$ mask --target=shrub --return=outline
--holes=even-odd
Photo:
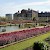
[[[48,50],[48,46],[43,43],[37,42],[35,42],[33,48],[33,50]]]

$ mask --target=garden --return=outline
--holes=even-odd
[[[50,35],[50,31],[49,33],[50,29],[50,27],[48,26],[49,27],[40,28],[36,28],[30,29],[19,31],[9,33],[1,34],[0,35],[0,46],[2,46],[13,43],[14,42],[20,41],[24,39],[26,39],[26,40],[15,44],[13,45],[7,46],[9,47],[1,48],[0,50],[20,50],[24,49],[30,46],[32,46],[32,44],[36,41],[41,41]],[[27,39],[28,38],[29,38],[31,39]],[[29,37],[33,37],[31,38]],[[48,33],[47,34],[47,32],[48,32]],[[19,47],[20,47],[20,48],[19,49]],[[8,48],[9,48],[10,49],[8,49]]]

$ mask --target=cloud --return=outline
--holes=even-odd
[[[45,3],[43,2],[30,2],[32,3],[27,3],[19,5],[16,6],[18,7],[27,6],[36,5],[34,6],[38,5],[41,5]]]
[[[46,0],[48,1],[40,2],[36,2],[26,3],[18,5],[16,6],[18,7],[29,6],[35,6],[46,5],[50,5],[50,0]]]
[[[46,7],[49,6],[50,6],[50,0],[46,0],[48,1],[40,2],[34,2],[26,3],[18,4],[15,2],[10,2],[9,4],[9,2],[4,5],[5,6],[0,6],[0,15],[5,15],[7,13],[13,13],[17,12],[17,11],[22,9],[25,8],[31,8],[36,10],[47,11],[45,10],[50,11],[50,8]]]

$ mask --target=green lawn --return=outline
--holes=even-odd
[[[36,41],[40,41],[40,42],[47,38],[49,35],[50,37],[50,32],[46,33],[48,34],[41,35],[37,37],[34,37],[25,41],[18,43],[14,45],[9,46],[1,49],[0,50],[23,50],[23,49],[33,45],[34,42]]]

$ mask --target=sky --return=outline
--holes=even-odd
[[[20,11],[23,9],[28,9],[28,8],[41,12],[41,11],[46,12],[44,11],[50,12],[50,0],[0,0],[0,16],[5,16],[5,14],[9,14],[9,13],[13,14],[19,10]]]

